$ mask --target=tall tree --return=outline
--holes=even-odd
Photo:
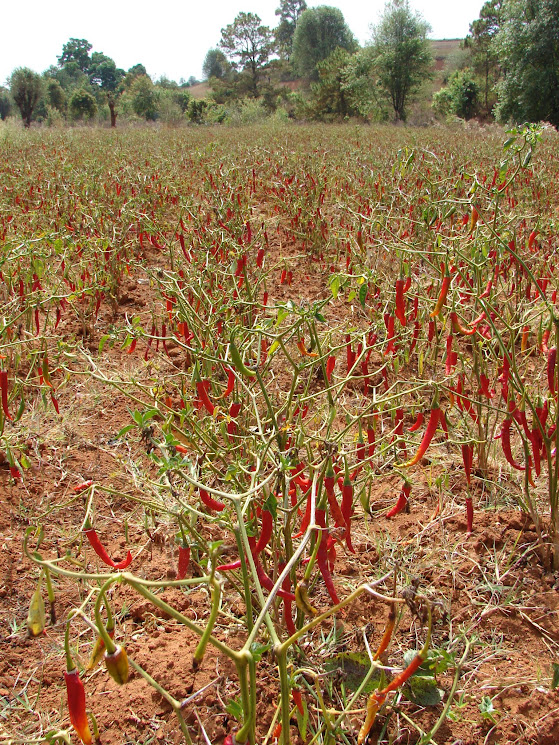
[[[465,42],[465,46],[471,49],[473,66],[476,72],[483,80],[483,90],[484,106],[487,113],[491,109],[490,94],[491,90],[499,75],[500,66],[495,46],[492,42],[500,29],[501,24],[503,4],[503,0],[487,0],[481,8],[479,18],[470,24],[470,33]]]
[[[91,59],[91,63],[89,69],[89,79],[91,84],[105,94],[110,113],[111,127],[116,127],[117,112],[116,107],[118,99],[122,93],[125,74],[124,70],[117,68],[115,62],[110,57],[98,52],[93,52]]]
[[[57,59],[61,67],[70,62],[75,62],[79,68],[83,73],[88,74],[91,61],[89,54],[93,46],[87,40],[83,39],[70,38],[63,46],[62,54]]]
[[[217,49],[209,49],[203,62],[202,71],[206,79],[209,79],[213,77],[219,79],[225,77],[231,66],[222,50]]]
[[[294,32],[300,15],[308,8],[305,0],[280,0],[280,6],[276,9],[275,14],[280,17],[279,23],[274,32],[280,56],[285,59],[289,59],[291,55]]]
[[[504,122],[511,120],[518,122],[527,121],[533,122],[546,120],[559,129],[559,0],[508,0],[504,3],[502,25],[494,41],[503,72],[503,79],[498,85],[498,101],[496,109],[497,118]]]
[[[256,14],[241,12],[236,17],[233,23],[221,30],[222,37],[219,46],[244,71],[248,73],[250,80],[250,92],[255,97],[259,96],[259,77],[263,66],[267,63],[274,48],[274,42],[272,33],[268,26],[262,26],[260,17]]]
[[[294,68],[301,77],[318,80],[319,76],[317,64],[326,59],[339,47],[350,52],[355,52],[359,46],[345,21],[342,12],[337,8],[326,6],[319,6],[304,11],[300,16],[297,22],[293,39],[291,62]]]
[[[432,58],[426,36],[431,26],[417,13],[412,11],[407,0],[392,0],[386,4],[380,23],[373,28],[372,50],[374,65],[380,86],[391,101],[396,120],[405,121],[407,117],[407,107],[411,98],[425,80],[431,76]]]
[[[40,75],[28,68],[16,68],[11,75],[9,83],[11,96],[19,109],[25,128],[29,128],[31,123],[33,113],[41,97],[43,90],[43,81]]]

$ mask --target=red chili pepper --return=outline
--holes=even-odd
[[[331,517],[333,518],[336,527],[346,527],[346,521],[338,504],[334,491],[335,476],[333,470],[331,470],[331,476],[328,471],[324,479],[324,484],[327,496]],[[328,467],[331,469],[331,465]]]
[[[414,423],[409,429],[410,432],[414,432],[418,430],[423,424],[424,420],[424,415],[422,411],[419,411],[417,415],[416,419]]]
[[[191,550],[189,545],[188,545],[183,542],[179,546],[179,550],[178,567],[177,572],[176,579],[181,580],[185,578],[189,563]]]
[[[551,347],[548,352],[547,359],[547,375],[548,387],[551,394],[555,396],[556,389],[555,384],[556,372],[555,374],[556,367],[557,351],[556,347]],[[4,388],[2,388],[2,395],[4,395]]]
[[[76,667],[72,670],[64,672],[64,676],[66,685],[67,699],[71,724],[84,745],[91,745],[92,739],[89,727],[86,710],[86,704],[85,689]]]
[[[473,457],[473,445],[469,444],[462,444],[461,448],[465,473],[467,482],[469,486],[471,483],[471,472]]]
[[[394,316],[391,314],[385,314],[385,322],[387,330],[387,346],[384,352],[384,356],[388,355],[395,352],[394,339],[395,339],[394,320]]]
[[[84,532],[91,546],[95,552],[104,563],[113,568],[118,570],[125,569],[129,566],[132,561],[132,555],[130,550],[129,550],[125,559],[119,562],[115,562],[110,557],[101,542],[95,530],[87,526]]]
[[[304,710],[302,697],[300,689],[293,688],[291,692],[292,694],[293,700],[301,716],[304,716]]]
[[[442,310],[444,306],[451,282],[451,278],[448,272],[444,277],[442,283],[441,288],[437,302],[433,310],[430,315],[431,319],[437,317]]]
[[[486,298],[490,296],[493,284],[493,281],[491,277],[488,281],[486,286],[483,292],[479,297],[482,298]]]
[[[201,488],[199,490],[201,502],[209,509],[213,511],[220,512],[225,508],[225,504],[219,501],[212,498],[208,492],[205,489]]]
[[[332,382],[331,381],[332,374],[336,363],[336,357],[332,355],[328,357],[326,365],[326,375],[328,383]]]
[[[257,556],[255,556],[254,559],[257,572],[257,576],[261,585],[269,591],[273,591],[274,583],[270,577],[265,572]],[[277,596],[295,603],[296,600],[295,595],[292,593],[281,588],[277,590]]]
[[[418,463],[425,454],[432,439],[436,432],[439,423],[441,419],[441,411],[438,403],[437,396],[435,396],[430,413],[430,415],[426,430],[416,453],[412,459],[400,465],[403,467],[409,467]]]
[[[472,336],[477,330],[475,326],[472,326],[472,328],[468,329],[463,326],[458,318],[457,314],[453,311],[450,315],[452,327],[453,332],[465,336]]]
[[[346,337],[346,348],[347,370],[348,374],[353,366],[355,362],[356,354],[352,351],[351,338],[349,334]]]
[[[1,400],[2,407],[5,417],[13,422],[13,416],[9,413],[8,404],[8,375],[7,371],[0,371],[0,378]]]
[[[322,529],[319,537],[316,539],[320,541],[317,553],[317,561],[320,572],[324,580],[326,587],[334,605],[336,605],[340,602],[336,592],[332,577],[328,563],[327,549],[328,535],[328,531],[325,526],[325,511],[316,509],[316,522]]]
[[[451,331],[448,335],[446,342],[446,355],[445,372],[446,376],[451,376],[454,365],[457,359],[457,354],[452,352],[453,335]]]
[[[241,568],[242,564],[241,558],[227,564],[223,564],[216,567],[216,571],[229,571]]]
[[[484,374],[480,374],[480,388],[479,393],[483,394],[486,398],[490,399],[494,397],[495,391],[489,388],[489,381],[488,377]]]
[[[260,554],[265,549],[271,538],[273,531],[273,517],[271,512],[265,509],[262,512],[262,524],[260,536],[254,550],[256,554]]]
[[[199,380],[195,382],[196,384],[197,393],[198,397],[210,415],[213,415],[215,407],[209,397],[207,389],[209,385],[209,381]]]
[[[93,483],[93,480],[87,480],[71,488],[74,492],[79,493],[90,487]]]
[[[404,482],[402,486],[400,494],[396,503],[387,513],[386,516],[387,518],[391,518],[403,511],[407,507],[412,486],[410,482]]]
[[[402,326],[406,326],[405,306],[404,293],[404,279],[397,279],[395,285],[396,296],[395,307],[395,315],[398,319]]]
[[[517,470],[524,471],[525,467],[517,463],[513,458],[511,450],[510,431],[512,420],[510,416],[507,416],[503,421],[501,428],[500,437],[503,452],[508,463]]]

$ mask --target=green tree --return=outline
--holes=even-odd
[[[87,40],[83,39],[70,38],[63,46],[62,54],[57,58],[61,68],[70,62],[75,62],[80,70],[84,73],[88,74],[91,61],[89,53],[93,46]]]
[[[31,123],[33,113],[43,93],[43,80],[40,75],[28,68],[16,68],[12,73],[9,81],[10,91],[12,98],[19,109],[25,128],[29,128]]]
[[[432,58],[426,36],[431,27],[418,14],[411,11],[408,0],[391,0],[385,7],[383,15],[378,25],[373,28],[372,46],[375,69],[380,86],[391,102],[396,120],[405,121],[407,117],[407,107],[411,98],[425,80],[431,76]]]
[[[231,66],[224,53],[218,49],[210,49],[206,54],[202,67],[202,71],[205,78],[208,80],[213,77],[219,79],[224,78],[230,70]]]
[[[280,17],[279,23],[274,32],[277,45],[280,56],[284,59],[289,59],[292,51],[293,38],[295,31],[296,25],[300,15],[307,9],[307,3],[303,0],[280,0],[280,6],[276,9],[275,14]]]
[[[272,33],[268,27],[262,25],[260,17],[256,14],[240,12],[236,17],[233,23],[221,30],[222,37],[219,46],[249,77],[249,90],[251,95],[255,97],[259,96],[259,80],[262,69],[267,62],[274,48],[274,42]]]
[[[345,49],[338,46],[330,56],[317,65],[319,81],[311,85],[314,99],[312,107],[316,116],[320,118],[331,118],[351,116],[359,112],[352,106],[351,97],[346,87],[346,79],[347,67],[352,55]]]
[[[4,88],[0,86],[0,120],[4,121],[9,115],[11,110],[11,100],[8,91]]]
[[[144,75],[136,78],[131,88],[132,106],[135,113],[148,121],[155,121],[158,116],[158,92],[148,75]]]
[[[91,59],[91,63],[89,69],[89,79],[91,84],[105,95],[110,113],[111,127],[116,127],[117,112],[116,108],[118,100],[123,91],[123,82],[125,75],[124,70],[117,68],[113,59],[101,53],[93,52]]]
[[[71,95],[68,103],[71,116],[77,120],[92,119],[97,110],[97,104],[94,96],[88,91],[84,89],[75,89]]]
[[[546,120],[559,129],[559,0],[508,0],[504,3],[502,25],[495,38],[496,52],[502,66],[503,78],[497,87],[498,95],[496,114],[500,121],[533,122]]]
[[[300,16],[297,22],[293,39],[291,62],[294,68],[301,77],[318,80],[319,74],[317,68],[318,63],[328,58],[337,47],[353,52],[357,50],[358,45],[352,33],[345,22],[342,12],[336,8],[328,6],[319,6],[304,11]]]
[[[502,0],[487,0],[480,10],[479,18],[470,24],[470,33],[465,42],[465,46],[471,50],[474,69],[484,82],[483,95],[485,111],[489,112],[492,107],[492,103],[490,99],[490,93],[500,74],[500,64],[493,41],[501,26],[503,4]]]
[[[452,114],[466,120],[470,119],[478,113],[480,88],[471,70],[467,68],[464,70],[455,71],[450,78],[447,86],[434,94],[433,99],[433,109],[439,114],[445,116]]]
[[[46,101],[48,105],[62,113],[66,110],[66,93],[58,81],[53,78],[48,78],[46,82]]]

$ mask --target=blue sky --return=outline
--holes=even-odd
[[[239,11],[258,13],[264,24],[274,27],[278,20],[274,12],[280,0],[213,0],[202,2],[161,0],[157,2],[140,0],[97,0],[93,3],[81,3],[74,0],[27,0],[23,2],[4,2],[1,14],[3,30],[0,52],[0,84],[4,83],[15,67],[26,66],[41,72],[56,62],[64,43],[71,37],[88,39],[95,51],[102,52],[113,58],[119,67],[127,69],[140,61],[155,80],[162,75],[175,80],[192,76],[200,77],[203,59],[208,49],[219,44],[221,28],[232,22]],[[409,5],[421,14],[432,27],[431,39],[462,38],[468,33],[469,24],[478,17],[484,0],[467,0],[457,3],[441,0],[412,0]],[[309,6],[328,4],[340,8],[348,25],[362,44],[370,38],[370,25],[377,22],[384,7],[384,0],[343,0],[339,2],[324,0],[324,2],[308,2]]]

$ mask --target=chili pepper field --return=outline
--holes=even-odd
[[[559,135],[549,128],[395,128],[347,125],[250,128],[0,130],[0,625],[0,743],[104,743],[318,744],[555,745],[559,740],[559,523],[558,507],[559,181]]]

